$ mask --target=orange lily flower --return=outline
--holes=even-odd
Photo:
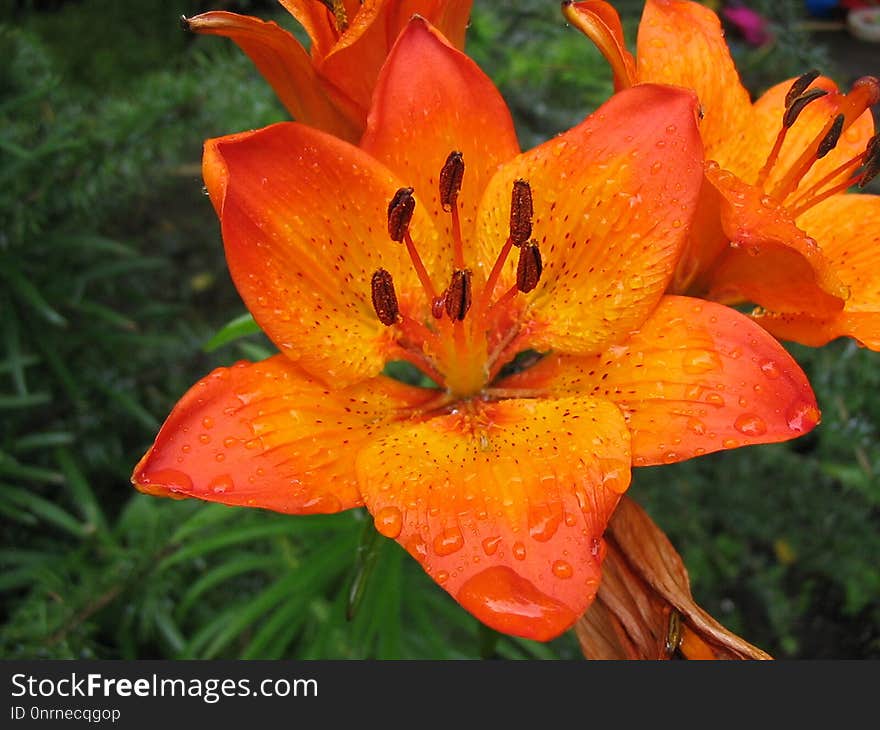
[[[367,112],[378,73],[393,43],[412,15],[418,13],[434,25],[458,48],[463,48],[473,0],[278,0],[310,36],[311,43],[308,52],[292,34],[275,23],[226,11],[211,11],[183,20],[185,27],[192,32],[230,37],[250,58],[294,119],[356,143],[365,129]]]
[[[547,641],[572,626],[594,597],[600,580],[604,529],[629,481],[632,464],[661,464],[736,446],[787,440],[810,430],[819,421],[815,398],[803,373],[781,346],[755,323],[729,307],[665,294],[684,241],[702,175],[702,153],[692,92],[647,84],[617,95],[583,123],[528,152],[520,153],[509,111],[490,79],[425,20],[415,17],[400,36],[380,74],[365,136],[359,148],[294,121],[212,140],[205,144],[204,177],[220,221],[229,269],[243,301],[281,353],[261,362],[218,369],[196,384],[177,404],[131,477],[139,490],[159,496],[188,497],[299,514],[367,507],[380,533],[399,542],[475,618],[502,632]],[[382,375],[386,363],[404,360],[419,368],[437,387],[410,386]]]
[[[839,91],[833,81],[813,73],[778,84],[752,103],[738,76],[716,14],[698,3],[681,0],[647,0],[639,27],[636,60],[627,52],[619,19],[609,2],[563,2],[565,17],[596,43],[612,66],[616,88],[623,89],[638,83],[669,83],[697,91],[704,116],[700,128],[706,151],[706,182],[689,241],[670,290],[732,304],[754,302],[760,323],[779,338],[818,347],[839,336],[849,336],[871,349],[880,350],[880,246],[880,196],[846,192],[856,184],[862,189],[880,169],[880,146],[869,107],[880,99],[880,82],[872,76],[858,80],[847,94]]]

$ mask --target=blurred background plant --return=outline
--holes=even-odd
[[[128,484],[129,474],[179,395],[210,368],[271,353],[271,344],[250,326],[225,267],[217,224],[198,172],[203,139],[283,120],[287,115],[245,57],[223,39],[188,36],[177,28],[178,15],[222,8],[268,17],[294,28],[272,0],[234,2],[74,0],[20,0],[0,15],[0,290],[0,510],[4,543],[0,550],[0,655],[4,658],[474,658],[577,658],[581,653],[570,634],[546,645],[495,635],[480,628],[391,541],[372,538],[363,512],[301,517],[141,496]],[[816,388],[825,421],[812,435],[792,443],[726,452],[672,467],[637,470],[631,491],[683,553],[698,601],[730,628],[780,658],[880,658],[880,487],[875,473],[880,469],[880,370],[876,355],[839,341],[821,350],[792,348]],[[514,9],[476,0],[467,49],[499,85],[512,107],[524,148],[574,124],[610,94],[610,75],[597,51],[563,23],[556,0],[519,0]],[[733,44],[752,90],[815,66],[840,74],[816,39],[784,17],[774,29],[776,52]],[[617,2],[633,41],[640,2]]]

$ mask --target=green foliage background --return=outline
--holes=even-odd
[[[291,24],[270,0],[232,3],[90,0],[20,1],[0,14],[0,328],[1,658],[123,658],[577,658],[578,646],[569,634],[547,645],[492,635],[457,606],[391,541],[373,538],[363,512],[297,517],[139,495],[128,476],[178,397],[213,366],[265,356],[272,348],[261,334],[227,324],[245,311],[225,270],[218,228],[198,172],[203,139],[286,119],[286,114],[244,56],[224,39],[188,36],[178,29],[177,17],[221,6]],[[630,494],[647,508],[684,555],[698,600],[729,627],[779,658],[880,658],[880,532],[878,528],[880,389],[879,357],[842,340],[820,350],[792,347],[816,389],[825,420],[815,432],[795,442],[718,454],[671,467],[637,470]],[[517,2],[514,9],[476,0],[467,49],[496,81],[512,107],[525,148],[575,124],[610,94],[610,75],[597,52],[562,20],[556,0]],[[789,17],[778,17],[777,42],[769,51],[734,47],[752,91],[815,64],[835,74],[824,49]],[[620,2],[631,40],[640,3]],[[353,585],[362,597],[352,619],[345,615]]]

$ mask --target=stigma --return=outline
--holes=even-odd
[[[421,370],[453,398],[467,398],[485,395],[505,364],[514,359],[520,344],[521,316],[526,304],[521,296],[537,289],[543,269],[538,243],[531,238],[533,215],[532,190],[527,180],[519,179],[512,184],[508,236],[499,246],[497,257],[487,276],[478,280],[465,258],[459,214],[459,193],[465,181],[465,163],[461,152],[451,151],[441,169],[438,178],[438,197],[442,210],[450,216],[448,250],[451,272],[450,280],[440,283],[435,281],[424,264],[410,229],[416,205],[415,190],[410,187],[399,188],[388,203],[387,226],[390,239],[405,246],[421,291],[415,296],[399,297],[391,274],[382,267],[374,272],[370,283],[372,308],[380,322],[387,328],[394,356],[406,360]],[[504,269],[514,248],[518,250],[514,282],[508,289],[497,291]]]
[[[864,188],[880,171],[880,134],[872,137],[862,152],[855,154],[808,187],[802,187],[801,183],[816,163],[836,148],[842,136],[861,115],[880,100],[880,80],[871,76],[865,76],[855,81],[847,94],[839,94],[812,85],[819,76],[818,71],[810,71],[795,80],[786,95],[780,129],[765,163],[757,177],[757,184],[769,197],[788,211],[792,218],[796,218],[825,199],[853,187]],[[789,131],[797,124],[805,109],[818,100],[833,95],[837,103],[820,130],[786,169],[781,169],[780,153]]]

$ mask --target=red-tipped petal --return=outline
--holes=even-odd
[[[298,369],[281,355],[258,363],[241,362],[229,368],[219,368],[194,385],[176,405],[162,427],[154,443],[135,469],[131,481],[144,493],[177,498],[190,497],[232,505],[262,508],[287,513],[335,512],[362,504],[354,469],[354,459],[358,449],[398,419],[403,409],[415,407],[433,394],[382,377],[345,390],[331,391]]]
[[[556,400],[510,400],[491,403],[474,403],[451,414],[403,427],[365,447],[356,461],[361,492],[380,532],[402,544],[434,579],[482,622],[500,631],[537,640],[549,640],[569,628],[590,603],[598,586],[603,549],[601,534],[630,478],[628,437],[621,412],[615,405],[586,398],[567,398]]]
[[[820,421],[815,397],[804,373],[783,347],[751,319],[726,306],[685,297],[665,297],[646,323],[627,340],[601,354],[589,357],[550,357],[529,370],[508,379],[500,387],[543,389],[554,394],[578,393],[614,401],[624,410],[632,437],[633,464],[639,466],[676,462],[716,451],[754,444],[785,441],[807,433]]]
[[[389,271],[402,298],[420,285],[404,247],[389,240],[387,229],[387,205],[401,185],[390,172],[358,148],[304,125],[284,123],[256,131],[207,141],[203,165],[206,184],[219,215],[228,264],[234,282],[254,318],[279,349],[313,375],[339,387],[380,373],[387,356],[386,328],[376,316],[371,299],[371,277],[380,267]],[[412,225],[414,236],[428,240],[434,235],[423,211],[416,210]]]

